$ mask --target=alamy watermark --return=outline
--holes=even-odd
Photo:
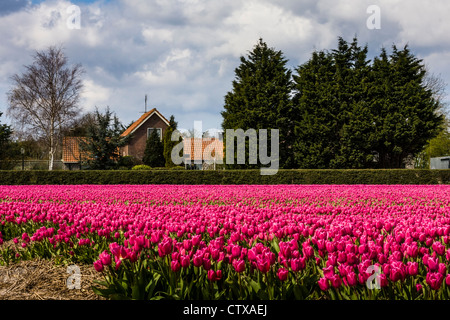
[[[366,23],[367,28],[371,30],[376,29],[381,29],[381,10],[379,6],[377,5],[371,5],[367,8],[366,12],[371,15],[367,18]]]
[[[371,290],[376,289],[380,289],[381,287],[381,282],[380,277],[381,271],[379,266],[375,265],[372,265],[367,268],[366,273],[370,274],[370,273],[374,272],[373,274],[369,276],[366,282],[366,284],[367,288]]]
[[[71,5],[66,9],[66,13],[70,15],[69,16],[66,21],[66,27],[72,30],[75,29],[80,29],[81,27],[81,10],[79,6],[75,5]]]
[[[226,159],[226,164],[234,164],[235,160],[237,164],[246,164],[246,147],[248,146],[248,164],[258,164],[258,160],[261,165],[271,165],[268,167],[264,167],[260,168],[261,175],[273,175],[278,172],[279,164],[279,129],[270,129],[270,156],[268,145],[268,129],[259,129],[258,132],[254,129],[248,129],[245,131],[242,129],[226,129],[225,133],[226,143],[225,147]],[[195,143],[193,150],[183,150],[185,146],[184,142],[180,142],[172,148],[171,159],[174,164],[179,165],[183,163],[191,164],[191,152],[193,151],[196,156],[193,163],[204,164],[223,164],[223,155],[222,150],[215,150],[223,145],[210,144],[203,149],[202,143]],[[175,130],[172,134],[171,141],[179,141],[181,134],[180,130]],[[194,131],[202,132],[201,121],[194,121]],[[248,144],[246,142],[246,137],[248,140]]]
[[[67,273],[71,275],[67,278],[66,284],[68,289],[81,289],[81,273],[80,268],[76,265],[69,265],[67,268]]]

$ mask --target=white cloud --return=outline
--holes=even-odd
[[[306,62],[313,50],[334,49],[339,35],[350,41],[356,33],[361,44],[367,43],[375,55],[383,45],[389,48],[394,41],[400,45],[409,42],[413,52],[423,57],[432,72],[443,75],[450,82],[448,62],[450,55],[450,44],[447,35],[450,31],[446,18],[450,3],[445,0],[435,0],[431,6],[417,0],[360,0],[287,0],[283,1],[269,0],[227,1],[201,0],[112,0],[81,4],[81,30],[70,30],[66,24],[68,14],[65,9],[73,3],[65,0],[47,0],[38,5],[19,8],[0,17],[0,28],[2,32],[2,45],[0,49],[0,95],[5,96],[9,75],[23,71],[23,65],[30,64],[32,51],[56,44],[63,44],[70,62],[81,62],[86,71],[83,106],[87,109],[109,105],[125,124],[137,119],[143,110],[144,95],[149,93],[149,103],[168,117],[173,114],[181,127],[190,127],[194,118],[205,121],[205,127],[217,127],[222,121],[220,113],[223,107],[223,98],[231,87],[235,68],[240,64],[239,57],[248,53],[261,37],[271,47],[283,51],[291,67]],[[368,30],[366,26],[367,7],[372,4],[380,5],[381,12],[381,30]],[[0,113],[7,107],[0,104]]]
[[[83,102],[82,104],[85,111],[93,111],[97,107],[99,108],[103,106],[109,105],[111,97],[111,89],[104,87],[100,84],[96,83],[91,79],[85,79],[83,83],[84,85],[83,91],[81,97]]]

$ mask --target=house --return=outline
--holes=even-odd
[[[183,138],[183,149],[186,169],[197,169],[201,170],[210,169],[216,169],[216,163],[222,163],[223,159],[223,150],[224,148],[222,139],[212,138]]]
[[[120,135],[123,137],[131,136],[128,144],[120,149],[120,154],[123,156],[132,156],[138,161],[142,160],[146,146],[146,142],[152,131],[156,129],[162,141],[165,132],[169,125],[169,121],[155,108],[145,113],[135,122]]]
[[[154,108],[144,114],[121,134],[122,137],[130,137],[128,144],[118,150],[122,156],[132,156],[138,163],[143,158],[146,145],[146,141],[152,130],[157,130],[157,131],[161,139],[161,141],[166,130],[169,125],[169,121],[155,108]],[[81,168],[81,162],[88,160],[87,155],[79,150],[79,143],[85,137],[64,137],[63,140],[63,153],[62,151],[64,169],[72,170]]]
[[[446,156],[442,157],[435,157],[430,159],[430,169],[449,169],[450,167],[450,158],[449,156]]]
[[[81,162],[87,160],[88,160],[85,154],[81,152],[79,148],[80,142],[86,138],[83,137],[63,137],[63,150],[62,154],[63,156],[62,160],[63,164],[63,169],[68,170],[81,169]]]
[[[153,130],[157,130],[161,141],[169,125],[169,121],[155,108],[145,113],[136,121],[127,128],[120,136],[129,138],[128,144],[120,148],[119,152],[121,156],[131,156],[138,162],[142,161],[144,154],[147,139]],[[222,139],[214,138],[183,138],[184,163],[185,169],[216,169],[216,163],[222,163],[224,151],[223,153],[224,148]],[[79,150],[79,142],[87,138],[81,137],[64,137],[63,142],[63,160],[64,168],[70,170],[81,169],[81,162],[88,160],[88,156]]]

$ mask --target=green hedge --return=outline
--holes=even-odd
[[[0,171],[0,185],[43,184],[164,184],[450,184],[450,170],[406,169],[378,170],[331,170],[280,170],[274,175],[261,175],[259,170],[223,170],[215,171],[183,170],[137,170],[85,171]]]

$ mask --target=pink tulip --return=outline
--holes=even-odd
[[[329,253],[333,253],[336,249],[335,244],[333,242],[329,241],[327,241],[325,245],[326,245],[326,249],[328,252]]]
[[[434,290],[439,290],[442,284],[443,280],[443,275],[437,272],[428,272],[426,276],[426,281],[430,288]]]
[[[188,268],[190,265],[190,257],[187,255],[183,255],[185,256],[182,256],[180,260],[181,260],[181,267],[186,268]]]
[[[411,276],[416,276],[418,273],[418,264],[417,262],[413,262],[409,261],[407,264],[407,274]]]
[[[163,257],[171,253],[172,251],[172,244],[170,240],[166,239],[167,240],[164,240],[158,244],[158,253],[160,257]]]
[[[231,250],[232,254],[232,257],[235,258],[240,256],[241,252],[241,247],[237,245],[234,245]]]
[[[318,284],[319,286],[322,291],[327,291],[329,288],[328,279],[324,278],[320,278],[322,279],[319,279]]]
[[[358,282],[357,276],[356,273],[352,272],[350,272],[346,274],[346,279],[348,283],[349,286],[356,286]]]
[[[207,270],[211,269],[211,260],[206,258],[203,258],[203,260],[202,265],[205,270]]]
[[[337,261],[342,264],[346,262],[347,260],[347,254],[344,252],[340,252],[338,253],[338,257]]]
[[[430,271],[437,271],[439,267],[439,260],[438,258],[428,257],[426,265],[427,265]]]
[[[101,261],[99,260],[98,260],[94,262],[94,267],[96,271],[101,272],[104,270],[104,267]]]
[[[193,259],[193,263],[195,267],[199,267],[203,265],[203,256],[199,255],[195,254],[197,255],[194,255]]]
[[[270,261],[268,258],[264,257],[258,257],[257,260],[257,267],[259,271],[263,273],[267,273],[269,271],[270,267]]]
[[[284,268],[280,268],[277,273],[277,275],[280,281],[286,281],[288,277],[289,272],[288,270]]]
[[[448,274],[445,279],[445,282],[447,286],[450,286],[450,274]]]
[[[441,256],[444,255],[445,251],[445,246],[440,242],[434,242],[432,246],[432,248],[437,254]]]
[[[334,268],[333,266],[330,266],[323,269],[323,271],[324,277],[329,280],[331,280],[334,276],[335,275]]]
[[[342,280],[338,275],[334,275],[330,281],[331,283],[334,288],[338,288],[340,287],[342,283]]]
[[[245,271],[245,261],[243,260],[233,260],[232,264],[236,272],[240,273],[244,271]]]
[[[209,269],[211,270],[208,270],[207,275],[208,280],[214,282],[212,281],[216,281],[217,277],[216,279],[216,274],[214,270],[213,269]]]
[[[181,265],[179,261],[178,260],[175,260],[171,261],[171,267],[172,271],[176,272],[180,271],[181,267]]]
[[[107,266],[111,264],[111,257],[107,252],[106,250],[102,252],[99,256],[100,260],[102,264]]]
[[[306,267],[306,258],[302,257],[303,258],[299,258],[291,259],[291,263],[290,265],[293,272],[297,272],[305,269]]]
[[[442,275],[446,275],[447,271],[447,267],[446,264],[442,263],[439,263],[438,268],[438,272],[442,274]]]
[[[310,246],[308,246],[303,249],[304,255],[308,258],[310,258],[314,256],[314,249]]]

